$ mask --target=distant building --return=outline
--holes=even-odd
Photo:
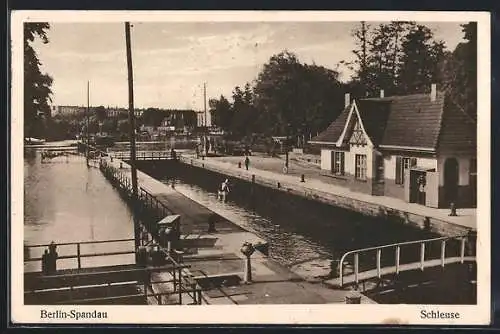
[[[435,208],[448,207],[452,201],[458,207],[476,206],[477,190],[477,162],[476,125],[457,109],[445,106],[443,93],[437,91],[436,86],[432,84],[431,93],[388,97],[370,98],[350,101],[349,94],[346,94],[345,109],[329,127],[309,142],[321,148],[321,168],[325,174],[330,176],[340,185],[346,186],[352,190],[373,195],[383,195],[402,199],[410,203],[417,203]]]
[[[51,109],[51,115],[54,116],[59,115],[63,116],[67,116],[81,114],[85,113],[86,109],[86,107],[82,106],[52,106]]]
[[[127,116],[129,112],[130,111],[126,108],[111,107],[107,107],[106,110],[106,116],[110,118],[112,118],[117,117],[121,115],[123,116]],[[135,109],[135,117],[138,118],[142,116],[143,110],[139,109]]]
[[[198,111],[196,112],[197,120],[197,126],[200,127],[211,127],[212,125],[211,113],[208,110],[206,113],[203,111]]]

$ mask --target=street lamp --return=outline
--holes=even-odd
[[[290,127],[291,127],[290,123],[287,124],[286,133],[286,140],[285,145],[286,157],[285,166],[288,171],[289,165],[289,143]]]
[[[255,252],[255,249],[253,245],[249,242],[244,242],[240,250],[241,252],[245,257],[244,277],[244,281],[247,283],[251,283],[252,282],[252,278],[251,259],[250,260],[251,255]]]

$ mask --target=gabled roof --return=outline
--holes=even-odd
[[[445,113],[444,98],[444,93],[438,93],[435,100],[431,101],[430,94],[419,94],[381,98],[360,99],[350,105],[356,104],[358,112],[367,135],[375,146],[388,149],[395,148],[435,151],[438,145],[442,146],[452,141],[455,148],[466,146],[472,148],[475,144],[475,125],[468,122],[456,109],[448,108]],[[347,123],[354,108],[345,108],[341,114],[327,129],[311,140],[312,143],[321,144],[329,144],[336,143],[340,138],[344,128],[348,129],[352,125]],[[445,126],[443,120],[454,120]]]
[[[386,128],[381,142],[381,146],[399,146],[406,147],[435,149],[437,146],[439,134],[441,127],[442,114],[444,106],[444,94],[438,93],[436,97],[435,101],[431,101],[429,94],[419,94],[396,97],[391,97],[391,108],[390,117],[388,117]]]
[[[339,116],[337,117],[335,121],[330,124],[327,129],[322,132],[315,137],[312,138],[310,142],[315,142],[327,144],[335,144],[341,135],[343,131],[349,115],[350,114],[352,105],[348,105],[350,106],[346,106]]]

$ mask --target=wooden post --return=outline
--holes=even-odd
[[[425,243],[423,242],[421,243],[420,258],[420,266],[422,271],[424,270],[425,254]]]
[[[359,253],[355,253],[354,256],[354,267],[355,283],[358,284],[359,280],[358,274],[359,272]]]
[[[461,240],[461,246],[460,253],[461,263],[464,263],[465,251],[466,239],[464,236]]]
[[[177,290],[177,286],[176,271],[175,266],[173,270],[172,269],[173,283],[173,291],[176,292]]]
[[[377,249],[376,257],[377,267],[377,274],[378,278],[381,278],[381,248]]]
[[[445,265],[445,257],[446,251],[445,253],[446,247],[446,240],[442,240],[441,245],[441,266],[444,267]]]
[[[133,74],[132,57],[131,46],[130,23],[125,21],[126,56],[127,60],[128,88],[129,106],[129,122],[130,144],[130,162],[133,194],[134,204],[137,197],[137,189],[138,191],[137,182],[136,157],[135,136],[136,131],[135,126],[134,96],[133,89]],[[134,229],[135,249],[137,250],[140,245],[139,237],[140,229],[138,219],[134,216]],[[137,259],[137,252],[136,250],[136,261]]]
[[[202,305],[202,290],[200,286],[198,284],[197,287],[197,300],[198,298],[197,303],[198,305]]]
[[[182,268],[179,268],[179,275],[178,279],[179,285],[179,291],[178,289],[179,295],[179,305],[182,305],[182,291],[183,293],[182,284]]]
[[[78,269],[81,269],[81,254],[80,243],[77,243],[77,255]]]
[[[398,246],[400,245],[396,246],[396,274],[399,274],[400,268],[400,246]]]

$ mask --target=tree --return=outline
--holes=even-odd
[[[355,61],[350,63],[342,62],[355,72],[351,83],[365,91],[365,96],[376,96],[382,88],[387,95],[396,94],[408,94],[422,91],[429,88],[432,82],[439,83],[439,66],[444,56],[444,43],[440,41],[434,41],[432,32],[429,28],[409,21],[394,21],[389,23],[383,23],[373,28],[362,22],[353,32],[356,46],[353,52],[356,56]]]
[[[98,121],[103,122],[107,117],[107,112],[105,107],[103,106],[99,106],[94,109],[94,112],[96,116]]]
[[[428,91],[432,83],[438,83],[439,75],[439,65],[442,61],[444,57],[444,43],[441,41],[434,41],[432,33],[430,29],[422,25],[417,25],[416,29],[409,32],[402,44],[403,56],[401,60],[402,63],[399,72],[399,79],[400,83],[398,90],[403,94],[408,94]]]
[[[144,125],[154,126],[156,127],[160,126],[166,115],[163,111],[157,108],[148,108],[143,112],[142,116],[142,120]]]
[[[455,49],[446,59],[441,68],[441,74],[443,82],[443,87],[447,94],[447,99],[452,106],[457,108],[466,115],[474,122],[476,122],[477,116],[477,22],[470,22],[461,26],[466,42],[459,43]]]
[[[50,111],[49,102],[51,102],[51,96],[52,92],[51,87],[53,80],[49,75],[41,72],[40,67],[41,63],[36,52],[31,45],[37,37],[46,45],[49,41],[46,33],[50,28],[49,23],[29,23],[24,23],[24,128],[25,136],[29,137],[44,136],[44,132],[45,125],[44,116],[50,116]]]
[[[108,133],[112,133],[116,132],[118,126],[118,122],[117,119],[113,118],[115,119],[105,119],[102,123],[102,128],[101,126],[102,131]]]
[[[119,120],[118,123],[118,131],[122,134],[128,134],[129,132],[129,122],[126,118],[125,120]]]
[[[344,91],[339,81],[337,72],[320,66],[302,64],[293,53],[285,51],[271,57],[259,74],[254,89],[253,103],[258,119],[256,127],[259,131],[268,135],[288,135],[293,136],[316,132],[324,130],[328,125],[343,109],[343,97]]]
[[[253,94],[250,87],[250,84],[247,83],[243,91],[238,85],[233,91],[233,103],[232,107],[233,113],[231,127],[233,133],[239,136],[243,136],[251,134],[255,129],[255,119],[254,108],[252,104],[253,100]]]
[[[230,102],[222,95],[221,95],[219,99],[209,99],[209,110],[211,114],[212,119],[215,125],[225,130],[230,130],[234,113]]]

